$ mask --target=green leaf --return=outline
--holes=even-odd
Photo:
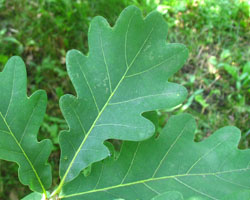
[[[159,119],[158,115],[156,111],[148,111],[150,112],[146,112],[141,115],[146,118],[147,119],[148,119],[154,124],[155,128],[155,132],[157,132],[159,127]]]
[[[224,66],[223,64],[225,71],[226,69],[226,72],[232,76],[235,80],[237,80],[239,75],[238,76],[238,71],[239,71],[237,67],[230,65],[226,63],[224,63]]]
[[[92,200],[97,199],[108,200],[116,198],[127,199],[139,199],[148,200],[156,197],[169,191],[178,191],[182,194],[184,199],[221,199],[233,192],[239,192],[243,189],[250,189],[250,184],[249,180],[250,174],[250,150],[239,150],[237,146],[240,139],[240,131],[234,127],[225,127],[217,131],[208,138],[203,141],[198,143],[194,142],[194,134],[196,127],[194,119],[189,114],[183,114],[170,118],[166,126],[158,138],[152,137],[151,139],[141,142],[124,142],[121,151],[119,158],[116,160],[110,158],[92,165],[92,172],[88,177],[80,176],[70,183],[65,184],[61,194],[61,199],[74,200],[85,199]]]
[[[196,96],[195,95],[195,100],[204,108],[208,107],[209,105],[203,97],[203,96],[204,95],[200,94]]]
[[[23,198],[22,200],[45,200],[44,196],[43,195],[43,194],[35,192],[32,193]]]
[[[243,73],[248,73],[250,76],[250,62],[248,62],[244,65],[243,69]]]
[[[224,200],[237,200],[235,199],[244,200],[249,200],[250,198],[250,190],[243,190],[239,192],[235,192],[227,196],[225,196],[227,197],[222,199]]]
[[[183,197],[181,193],[173,191],[174,192],[167,192],[159,195],[151,199],[152,200],[183,200]]]
[[[108,149],[103,145],[104,141],[111,138],[115,139],[139,141],[149,138],[154,133],[154,127],[152,123],[140,115],[144,112],[153,110],[173,107],[181,103],[185,98],[187,93],[185,88],[181,86],[167,81],[169,77],[179,70],[186,60],[188,53],[186,48],[180,44],[166,44],[167,24],[158,12],[152,12],[144,20],[139,9],[131,5],[123,11],[116,23],[114,27],[110,27],[106,20],[101,17],[97,17],[92,20],[89,32],[89,45],[90,51],[88,56],[84,56],[80,51],[72,50],[67,54],[66,62],[69,75],[76,90],[77,96],[67,95],[63,96],[60,100],[60,106],[64,116],[69,126],[69,130],[61,133],[59,140],[61,149],[60,170],[60,176],[62,180],[58,190],[61,188],[65,181],[69,182],[79,175],[80,171],[87,167],[92,163],[103,159],[107,157],[109,153]]]
[[[43,91],[37,91],[32,96],[27,97],[26,85],[27,80],[25,66],[20,57],[12,57],[7,63],[4,69],[0,74],[0,95],[1,93],[0,105],[0,159],[16,162],[19,166],[18,174],[21,182],[25,185],[29,185],[31,190],[46,193],[45,189],[51,186],[51,167],[46,163],[52,148],[52,143],[48,140],[44,140],[40,142],[37,141],[37,133],[42,122],[45,113],[47,101],[46,93]]]

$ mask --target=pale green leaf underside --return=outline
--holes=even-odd
[[[240,133],[238,129],[234,127],[225,127],[217,131],[208,138],[203,141],[198,143],[194,142],[194,134],[196,126],[193,118],[187,114],[183,114],[170,118],[165,128],[157,139],[153,138],[142,142],[124,142],[118,160],[110,158],[102,162],[98,162],[92,166],[92,173],[87,177],[81,175],[71,183],[67,183],[63,189],[61,196],[62,199],[73,200],[85,199],[92,200],[100,199],[105,200],[117,199],[119,198],[127,200],[131,199],[148,200],[164,194],[169,191],[177,191],[181,193],[184,199],[205,199],[212,200],[222,199],[232,193],[241,193],[241,190],[250,190],[250,150],[239,150],[237,147],[240,137]],[[241,200],[239,197],[234,200]]]
[[[92,20],[88,35],[89,49],[89,56],[84,56],[81,52],[74,50],[68,52],[66,60],[68,73],[76,90],[77,96],[67,95],[63,96],[60,101],[60,105],[61,109],[70,129],[61,133],[59,138],[61,150],[60,168],[61,184],[71,181],[78,176],[81,171],[92,163],[103,159],[107,157],[109,153],[108,149],[103,145],[104,141],[110,138],[137,141],[143,140],[148,138],[154,133],[154,128],[153,124],[140,115],[144,112],[152,110],[173,107],[183,102],[187,93],[185,88],[181,86],[167,81],[169,77],[181,68],[187,58],[187,50],[182,44],[166,44],[167,26],[161,15],[157,12],[153,12],[144,19],[139,9],[131,5],[123,11],[116,23],[112,29],[103,17],[97,17]]]
[[[28,185],[32,191],[45,192],[46,188],[50,187],[52,178],[51,175],[51,167],[46,163],[52,148],[52,143],[48,140],[44,140],[40,142],[37,141],[37,133],[42,122],[46,107],[47,101],[46,93],[43,91],[36,91],[31,97],[27,97],[26,85],[27,79],[25,66],[21,58],[17,57],[12,57],[7,63],[4,69],[0,74],[0,92],[1,96],[0,101],[0,159],[16,162],[19,166],[18,175],[20,180],[24,185]]]

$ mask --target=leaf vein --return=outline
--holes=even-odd
[[[123,184],[129,173],[134,163],[135,158],[137,154],[139,147],[141,143],[139,142],[138,142],[135,152],[133,156],[129,167],[125,175],[120,184],[120,185]]]
[[[0,111],[0,115],[7,127],[11,135],[18,146],[22,152],[27,161],[31,167],[42,189],[44,194],[46,194],[46,191],[38,174],[36,171],[36,170],[33,165],[26,153],[19,142],[18,141],[17,139],[10,128],[6,120]]]
[[[27,122],[23,131],[19,142],[20,142],[21,145],[23,140],[23,139],[27,132],[26,133],[27,128],[30,123],[32,117],[33,117],[35,109],[37,108],[37,105],[39,101],[37,101],[36,104],[35,103],[33,110],[32,108],[32,112],[30,116],[29,117],[28,122]]]
[[[158,166],[154,172],[152,176],[153,177],[155,177],[156,174],[162,165],[164,161],[167,157],[169,153],[173,148],[183,134],[185,129],[186,129],[187,125],[188,124],[186,124],[180,133],[175,140],[171,145],[170,147],[160,162]]]
[[[149,95],[139,97],[127,100],[126,101],[116,102],[109,103],[109,105],[113,105],[122,104],[134,101],[139,100],[146,98],[161,96],[171,95],[172,94],[176,94],[176,91],[172,91],[174,92],[168,92],[159,94]]]
[[[104,163],[102,161],[102,165],[100,174],[98,178],[98,180],[94,188],[95,190],[97,188],[100,182],[102,176]]]
[[[172,58],[176,58],[176,55],[174,55],[170,57],[151,67],[145,70],[134,74],[128,75],[125,77],[128,78],[132,77],[143,74],[154,69],[158,67],[164,63],[172,59]],[[180,54],[184,52],[186,50],[184,50],[180,52]]]
[[[86,132],[81,120],[80,119],[79,115],[78,114],[74,108],[71,104],[69,104],[72,109],[74,112],[80,125],[82,130],[85,135],[86,133]]]
[[[250,189],[250,187],[242,185],[242,184],[232,182],[228,180],[217,175],[214,176],[217,177],[217,178],[223,180],[221,181],[227,182],[234,185],[242,187],[248,189]]]
[[[124,124],[100,124],[96,125],[96,127],[109,126],[117,126],[131,128],[137,129],[138,128],[144,128],[142,127],[137,127]]]
[[[6,119],[8,115],[10,106],[12,102],[14,93],[14,82],[16,74],[16,60],[14,63],[14,68],[13,66],[14,70],[14,71],[12,83],[12,88],[11,97],[7,108],[6,113],[4,117]]]
[[[230,170],[226,171],[210,173],[191,174],[181,174],[166,176],[154,178],[156,177],[154,177],[147,179],[137,181],[123,184],[122,185],[120,184],[104,188],[97,189],[73,194],[62,196],[60,197],[61,199],[76,196],[93,193],[103,191],[119,188],[143,183],[148,182],[156,181],[160,180],[173,179],[180,177],[185,177],[202,176],[214,176],[216,175],[230,173],[235,172],[239,172],[243,171],[250,170],[250,168],[242,168],[240,169]]]
[[[161,194],[153,188],[148,185],[149,184],[143,183],[143,185],[144,185],[150,190],[158,195]]]
[[[103,57],[106,69],[109,82],[110,93],[112,93],[112,85],[109,72],[109,68],[107,63],[105,53],[104,54],[103,42],[101,32],[100,33],[100,40],[102,52]]]
[[[211,199],[216,200],[220,200],[214,197],[212,197],[212,196],[198,190],[199,189],[194,188],[187,184],[181,181],[177,178],[174,178],[176,181],[190,189],[197,193],[198,193]]]
[[[189,174],[191,171],[199,162],[201,160],[212,152],[219,146],[229,139],[229,137],[225,140],[220,142],[211,149],[206,153],[201,156],[200,155],[200,159],[199,157],[195,163],[194,161],[194,164],[188,169],[186,173]]]
[[[152,30],[148,35],[138,52],[135,56],[133,60],[118,83],[116,87],[113,91],[105,104],[101,110],[98,114],[95,120],[91,126],[84,139],[80,145],[76,153],[70,163],[56,191],[54,192],[56,193],[61,190],[62,186],[63,186],[67,176],[71,168],[74,163],[76,158],[81,150],[82,147],[85,143],[89,135],[95,126],[97,122],[107,106],[109,105],[109,103],[116,91],[119,87],[121,83],[124,79],[130,67],[131,67],[138,56],[138,53],[142,50],[149,38],[152,32]],[[85,79],[86,81],[86,79],[85,75],[80,66],[79,61],[78,64]]]
[[[2,130],[0,130],[0,132],[8,134],[12,134],[10,132]]]
[[[95,105],[98,112],[99,113],[100,112],[99,108],[97,104],[97,102],[92,89],[90,85],[84,72],[78,60],[79,59],[74,59],[77,60],[77,63],[82,74],[86,82],[90,92]]]

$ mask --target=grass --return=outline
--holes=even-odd
[[[162,13],[169,26],[168,41],[184,43],[188,48],[190,52],[189,60],[183,68],[172,80],[184,85],[189,90],[189,97],[185,103],[169,113],[164,110],[158,112],[161,126],[163,126],[170,115],[182,112],[188,112],[194,115],[198,123],[196,140],[199,141],[213,133],[217,129],[226,125],[234,125],[242,130],[242,138],[239,148],[249,148],[250,134],[250,64],[249,60],[250,54],[249,44],[250,38],[250,2],[246,0],[170,0],[166,1],[154,0],[82,0],[75,1],[63,0],[32,0],[28,1],[22,0],[0,0],[0,71],[11,55],[20,55],[27,65],[29,94],[38,89],[45,89],[48,95],[49,101],[46,116],[39,135],[39,139],[46,138],[51,138],[54,144],[54,150],[50,158],[54,172],[54,177],[58,177],[58,168],[59,152],[57,136],[60,130],[67,127],[58,106],[59,98],[66,93],[75,93],[67,75],[65,65],[65,53],[72,48],[88,53],[87,34],[90,21],[96,15],[105,16],[112,26],[120,12],[127,6],[132,4],[137,6],[146,14],[155,9]],[[0,161],[0,199],[19,199],[30,191],[20,184],[17,177],[17,168],[16,164]],[[59,181],[54,179],[54,185]]]

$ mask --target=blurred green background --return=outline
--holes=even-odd
[[[166,41],[184,43],[190,51],[189,59],[183,68],[171,80],[183,85],[189,90],[189,97],[182,105],[170,111],[164,110],[158,111],[160,125],[163,126],[170,115],[182,112],[189,112],[196,118],[198,125],[196,141],[200,141],[222,126],[234,125],[242,130],[242,139],[238,147],[243,149],[249,147],[250,135],[250,47],[250,0],[110,0],[28,0],[0,0],[0,72],[9,58],[14,55],[20,55],[24,60],[27,66],[28,76],[28,91],[29,95],[37,89],[42,89],[46,90],[49,100],[46,116],[38,138],[51,138],[54,144],[54,150],[50,158],[54,177],[58,177],[58,170],[59,150],[57,137],[60,130],[68,128],[59,109],[58,102],[60,97],[66,93],[76,94],[66,73],[65,56],[67,51],[74,48],[86,53],[88,52],[87,35],[89,23],[94,16],[99,15],[105,17],[112,26],[122,10],[129,5],[135,5],[141,9],[145,15],[154,9],[162,13],[168,24],[170,30]],[[14,200],[19,199],[29,192],[28,188],[20,185],[17,175],[17,165],[10,162],[0,161],[0,200],[10,199]],[[58,179],[54,179],[53,185],[57,184]]]

